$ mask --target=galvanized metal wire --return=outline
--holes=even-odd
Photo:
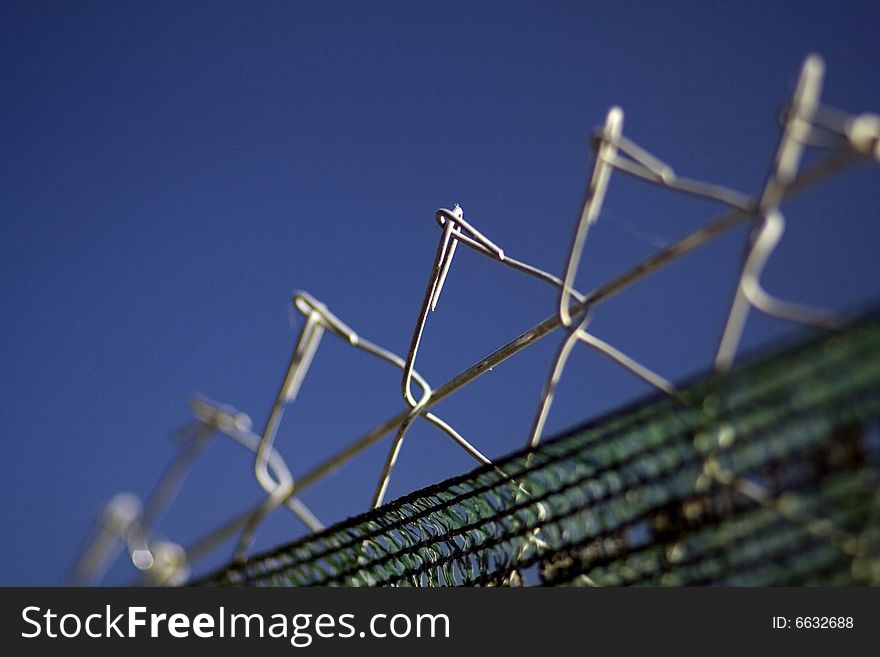
[[[752,310],[823,329],[841,328],[846,318],[772,297],[761,285],[761,273],[782,237],[784,222],[780,203],[849,166],[880,161],[880,118],[873,114],[853,115],[820,104],[824,64],[816,54],[805,60],[793,99],[782,116],[781,138],[764,187],[757,196],[678,175],[671,166],[624,135],[624,110],[614,106],[593,140],[596,154],[582,209],[562,271],[559,276],[511,256],[478,228],[459,206],[437,210],[435,217],[442,232],[405,358],[362,337],[309,293],[297,292],[292,304],[306,319],[261,435],[253,434],[248,416],[204,399],[192,401],[195,420],[189,440],[144,508],[116,498],[75,570],[75,583],[96,582],[114,556],[113,541],[124,543],[134,563],[152,583],[179,583],[185,580],[193,563],[221,544],[236,537],[235,559],[243,563],[261,521],[284,505],[313,532],[324,527],[297,495],[365,450],[394,434],[370,507],[381,506],[410,425],[421,418],[441,430],[457,446],[507,485],[517,504],[542,508],[541,496],[502,463],[494,464],[457,430],[432,412],[432,407],[509,358],[560,328],[565,334],[553,359],[525,443],[532,449],[539,447],[569,356],[578,344],[593,348],[661,392],[680,407],[693,403],[675,384],[588,330],[591,318],[602,303],[739,226],[750,223],[752,228],[739,279],[714,362],[718,374],[730,369],[736,357],[745,321]],[[553,287],[557,300],[551,315],[439,386],[433,388],[414,368],[430,313],[436,310],[459,243],[495,262]],[[275,439],[287,405],[293,402],[316,356],[322,336],[327,332],[400,369],[403,409],[296,479],[290,472]],[[661,248],[637,265],[584,294],[574,288],[590,227],[600,219],[603,202],[615,172],[670,191],[715,201],[728,209],[685,238]],[[267,497],[185,548],[170,542],[154,540],[155,527],[182,484],[186,472],[209,439],[216,434],[226,434],[252,451],[254,475]],[[748,498],[765,510],[785,519],[786,513],[770,491],[722,466],[714,453],[708,453],[700,466],[702,477]],[[853,544],[853,538],[842,530],[822,529],[821,519],[803,513],[795,519],[810,533],[825,531],[839,547]],[[536,523],[523,555],[546,547],[544,524]],[[807,147],[823,153],[817,163],[805,168],[800,163]],[[357,550],[370,550],[366,541]],[[592,578],[585,571],[576,577]]]

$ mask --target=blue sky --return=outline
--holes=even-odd
[[[0,418],[4,432],[0,472],[0,585],[53,585],[64,579],[103,504],[119,490],[147,496],[176,448],[170,433],[189,422],[186,400],[195,390],[246,412],[262,427],[302,322],[289,311],[292,290],[307,289],[362,335],[396,352],[406,352],[439,235],[433,212],[458,202],[468,219],[513,256],[560,274],[592,161],[588,137],[614,103],[625,109],[625,133],[686,175],[757,193],[778,140],[778,118],[806,53],[819,52],[827,62],[824,102],[855,113],[880,110],[879,13],[872,2],[61,2],[5,2],[0,6],[0,172]],[[784,297],[840,310],[871,307],[877,300],[880,190],[877,167],[858,167],[785,205],[788,232],[765,273],[766,286]],[[595,333],[675,381],[709,367],[719,338],[747,234],[743,228],[597,308]],[[461,248],[427,329],[416,367],[435,387],[554,311],[554,291]],[[327,335],[296,403],[288,409],[277,443],[295,476],[403,408],[397,372]],[[585,291],[719,214],[717,205],[677,196],[616,174],[584,254],[577,287]],[[560,336],[549,337],[438,405],[434,410],[491,457],[523,447],[547,369]],[[260,498],[248,452],[220,438],[198,462],[160,532],[184,545]],[[643,384],[584,347],[574,353],[550,419],[551,433],[650,393]],[[429,425],[416,425],[407,439],[389,493],[392,498],[473,467],[469,458]],[[366,510],[387,449],[387,440],[302,496],[328,523]],[[303,526],[280,511],[258,533],[258,550],[303,535]],[[796,332],[799,328],[755,315],[746,327],[745,349]],[[106,581],[129,582],[135,571],[121,559]],[[198,572],[229,559],[230,546],[195,567]]]

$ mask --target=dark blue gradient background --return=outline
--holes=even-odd
[[[588,138],[613,103],[625,108],[625,133],[686,175],[759,192],[778,139],[778,118],[807,52],[819,52],[827,60],[825,103],[853,112],[880,111],[879,13],[875,2],[8,2],[0,4],[0,302],[0,427],[0,584],[51,585],[63,581],[103,504],[119,490],[148,494],[176,449],[170,432],[188,422],[187,396],[195,390],[249,413],[262,427],[302,322],[290,314],[291,291],[307,289],[368,339],[405,353],[439,236],[433,211],[459,202],[469,219],[513,256],[560,274],[592,161]],[[786,298],[844,310],[872,306],[878,294],[880,170],[861,166],[784,205],[788,234],[765,272],[766,287]],[[674,380],[707,368],[714,356],[745,242],[745,227],[600,306],[592,326],[596,334]],[[425,336],[417,368],[436,386],[553,312],[553,290],[461,248]],[[398,372],[326,335],[297,402],[288,410],[277,443],[296,476],[402,408]],[[587,290],[716,215],[721,208],[615,175],[602,217],[587,242],[577,287]],[[436,412],[492,457],[523,446],[558,334],[509,361],[436,407]],[[184,545],[261,497],[246,451],[221,439],[198,462],[160,532]],[[551,433],[649,393],[644,384],[584,347],[574,353],[550,419]],[[405,443],[388,499],[472,468],[472,461],[430,425],[418,424]],[[387,440],[302,496],[328,523],[366,510],[387,449]],[[261,528],[258,550],[301,536],[305,528],[283,510]],[[746,349],[803,329],[754,315],[743,339]],[[106,581],[129,582],[135,571],[121,559]],[[196,567],[198,573],[229,558],[229,546]]]

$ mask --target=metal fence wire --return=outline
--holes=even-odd
[[[761,274],[783,234],[782,201],[855,164],[880,162],[880,115],[852,115],[820,103],[824,62],[813,54],[805,60],[792,99],[781,115],[781,136],[763,188],[755,196],[683,176],[623,134],[623,110],[613,106],[594,138],[596,155],[583,206],[562,271],[559,276],[512,257],[468,220],[460,206],[435,212],[441,235],[407,354],[403,357],[365,339],[306,291],[294,294],[293,303],[305,321],[268,419],[258,434],[245,414],[202,397],[192,398],[193,430],[146,503],[127,493],[111,499],[72,574],[73,584],[97,583],[122,550],[151,584],[183,584],[189,579],[191,565],[221,543],[234,542],[233,564],[202,583],[244,585],[508,585],[521,583],[611,585],[638,583],[676,585],[711,584],[880,583],[880,479],[877,419],[880,415],[880,325],[875,317],[856,321],[774,297],[762,287]],[[604,301],[744,223],[752,228],[710,376],[689,387],[679,387],[589,331],[592,314]],[[416,370],[419,347],[459,244],[554,288],[557,297],[549,317],[434,389]],[[400,369],[404,409],[300,477],[293,478],[275,440],[286,407],[294,401],[326,332]],[[715,201],[728,208],[725,213],[584,295],[574,287],[589,229],[599,219],[609,179],[618,172],[668,190]],[[564,335],[545,380],[523,452],[494,463],[431,408],[510,357],[558,329]],[[156,537],[156,528],[199,453],[217,433],[239,442],[252,453],[254,474],[266,497],[257,505],[186,547]],[[578,344],[598,351],[657,390],[657,397],[552,441],[541,440],[569,356]],[[387,505],[383,501],[409,427],[420,418],[434,425],[477,463],[479,470]],[[391,444],[367,514],[326,528],[297,494],[392,434]],[[820,329],[821,339],[732,371],[747,316],[754,311]],[[248,557],[255,533],[265,518],[284,506],[315,534],[268,554]],[[811,166],[801,164],[807,148],[819,154]]]

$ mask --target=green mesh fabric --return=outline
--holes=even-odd
[[[206,577],[200,584],[250,586],[342,585],[346,586],[555,585],[704,585],[879,584],[880,576],[880,320],[875,316],[836,333],[746,364],[725,375],[704,379],[687,388],[682,399],[651,399],[499,461],[501,471],[487,467],[414,493],[376,510]]]

